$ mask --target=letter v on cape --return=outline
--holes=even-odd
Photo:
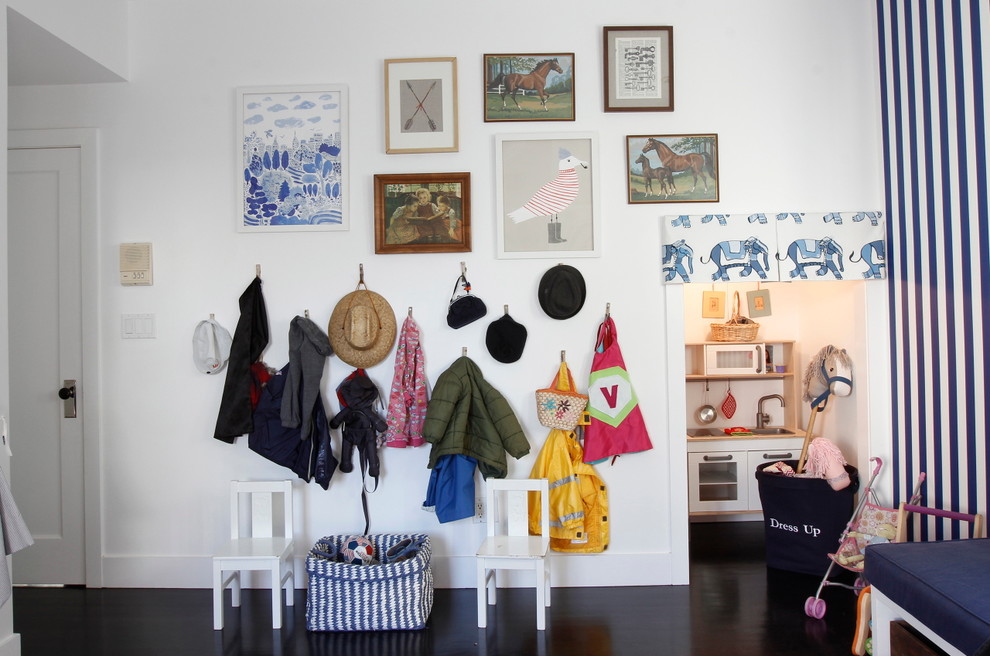
[[[615,325],[611,317],[607,317],[600,326],[588,386],[590,424],[586,429],[584,463],[595,463],[603,461],[613,456],[649,450],[652,446],[635,392],[618,344]]]

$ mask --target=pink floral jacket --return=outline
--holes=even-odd
[[[391,388],[387,416],[388,427],[385,434],[386,446],[400,448],[422,446],[425,442],[422,433],[429,398],[429,392],[426,378],[424,356],[421,348],[419,328],[412,316],[408,316],[403,324],[396,352],[394,377]]]

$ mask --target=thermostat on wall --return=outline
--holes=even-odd
[[[122,243],[119,248],[119,258],[120,284],[125,286],[148,285],[153,285],[152,252],[152,243]]]

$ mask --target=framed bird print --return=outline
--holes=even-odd
[[[458,121],[456,57],[441,58],[393,59],[385,60],[385,145],[386,153],[458,152]]]
[[[529,258],[596,257],[601,254],[597,138],[596,133],[530,134],[496,135],[496,167],[497,257],[502,259]]]

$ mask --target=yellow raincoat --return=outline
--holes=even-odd
[[[534,464],[529,478],[547,478],[549,483],[550,529],[550,546],[554,551],[585,553],[604,552],[609,542],[607,489],[591,465],[583,462],[583,449],[574,432],[552,429]],[[529,514],[530,533],[540,534],[541,510],[537,493],[530,493]]]

